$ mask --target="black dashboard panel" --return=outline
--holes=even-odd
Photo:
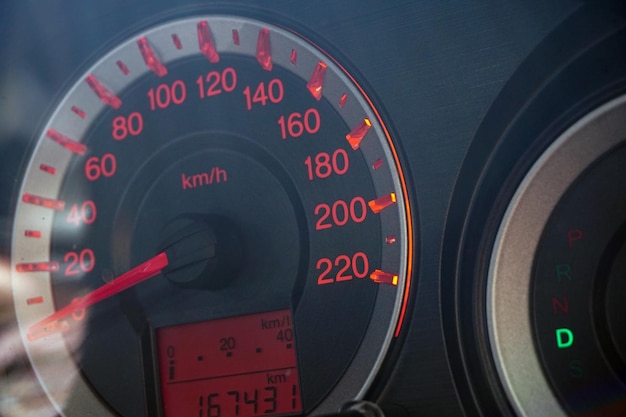
[[[104,54],[133,34],[168,21],[198,14],[225,14],[257,19],[295,31],[334,57],[366,91],[389,129],[405,169],[416,230],[412,289],[407,319],[364,398],[378,403],[388,416],[515,416],[517,411],[499,377],[490,346],[485,308],[489,259],[500,222],[508,204],[530,167],[559,135],[587,113],[626,91],[626,18],[620,2],[542,1],[341,1],[302,2],[119,0],[97,2],[81,0],[19,1],[0,1],[0,240],[2,288],[9,288],[12,229],[22,176],[39,135],[69,87]],[[22,365],[0,364],[0,401],[25,401],[16,394],[16,372],[28,372],[27,360],[16,346],[7,359]],[[3,311],[0,332],[11,334],[15,319]],[[12,301],[2,295],[2,304],[12,310]]]

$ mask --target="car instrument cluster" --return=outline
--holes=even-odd
[[[0,227],[2,309],[0,371],[0,415],[131,417],[382,416],[621,416],[626,414],[626,309],[622,300],[626,285],[626,8],[619,2],[550,1],[537,4],[510,0],[458,4],[435,2],[322,2],[66,1],[29,1],[0,4]]]

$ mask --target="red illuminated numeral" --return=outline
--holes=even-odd
[[[199,89],[199,95],[201,99],[208,97],[219,95],[223,92],[232,92],[236,88],[237,82],[237,74],[234,68],[228,67],[221,71],[211,71],[204,77],[200,75],[196,81]]]
[[[88,200],[81,204],[83,205],[73,204],[71,207],[66,220],[68,223],[72,223],[77,226],[82,223],[87,224],[92,224],[96,219],[97,215],[96,204],[92,200]]]
[[[109,178],[115,174],[117,166],[116,165],[116,160],[115,156],[111,153],[107,153],[100,157],[92,157],[88,158],[85,164],[85,172],[86,178],[90,181],[94,181],[98,180],[101,176]]]
[[[95,266],[95,257],[94,252],[90,249],[83,249],[80,253],[74,252],[69,252],[65,254],[64,258],[64,262],[68,263],[65,269],[65,276],[71,276],[76,275],[82,272],[85,273],[91,272]]]
[[[186,87],[182,80],[176,80],[171,85],[165,84],[160,84],[156,89],[152,88],[147,93],[150,103],[150,109],[154,111],[156,108],[165,109],[172,103],[176,105],[182,104],[186,98]]]
[[[319,112],[314,108],[310,108],[303,115],[297,112],[292,113],[286,118],[284,115],[279,118],[278,122],[277,122],[281,129],[281,138],[286,140],[288,136],[294,138],[300,137],[303,133],[314,134],[319,131],[321,122]]]
[[[323,285],[337,282],[350,281],[355,277],[359,279],[365,278],[369,272],[369,261],[367,255],[362,252],[357,252],[351,257],[344,254],[338,255],[333,261],[329,258],[322,258],[317,261],[316,268],[320,273],[317,280],[318,285]],[[332,275],[333,267],[339,268],[333,277]]]
[[[357,252],[352,258],[352,270],[357,279],[362,279],[368,276],[369,272],[369,261],[366,254],[362,252]]]
[[[314,158],[310,156],[306,158],[304,163],[307,168],[308,179],[312,181],[316,178],[322,179],[327,178],[334,173],[337,175],[343,175],[349,170],[349,160],[348,153],[343,149],[338,149],[333,152],[332,156],[325,152],[318,153]]]
[[[267,84],[267,88],[264,82],[260,82],[256,88],[254,94],[252,94],[250,86],[246,87],[243,92],[246,98],[246,106],[248,110],[252,110],[253,104],[260,104],[264,107],[266,105],[268,100],[274,104],[280,103],[284,96],[284,90],[282,82],[280,79],[273,79]]]
[[[340,267],[335,277],[335,281],[338,282],[351,280],[353,278],[352,275],[343,275],[350,269],[351,263],[351,258],[346,255],[339,255],[335,260],[335,266]]]
[[[317,205],[314,210],[314,215],[320,216],[316,223],[316,230],[322,230],[331,228],[334,225],[339,227],[344,226],[351,220],[356,223],[361,223],[366,219],[367,213],[367,206],[364,198],[357,196],[348,203],[343,200],[337,200],[331,205],[323,203]]]
[[[113,119],[112,125],[113,129],[112,131],[112,135],[115,140],[121,140],[125,139],[128,135],[135,136],[139,135],[143,129],[143,118],[141,114],[137,112],[133,112],[126,117],[122,116],[118,116]]]

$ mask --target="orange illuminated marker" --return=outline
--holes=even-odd
[[[41,164],[40,166],[40,170],[47,173],[51,175],[55,175],[56,174],[56,170],[55,168],[45,164]]]
[[[345,93],[340,97],[339,102],[339,104],[341,108],[344,108],[345,105],[347,100],[347,94]]]
[[[35,238],[39,238],[41,237],[41,233],[40,231],[32,230],[26,230],[24,234],[26,236],[24,237]]]
[[[270,33],[268,29],[264,28],[259,31],[256,50],[256,56],[257,60],[263,69],[267,71],[271,71],[273,67],[271,56],[270,41]]]
[[[56,272],[59,270],[59,266],[58,262],[54,261],[48,262],[23,263],[21,263],[16,265],[16,271],[21,273],[26,272]]]
[[[119,59],[116,63],[117,66],[121,72],[125,75],[129,75],[130,71],[126,64],[120,60]]]
[[[377,170],[382,167],[383,163],[382,159],[378,159],[372,164],[372,168],[375,170]]]
[[[66,149],[81,156],[85,154],[87,147],[83,144],[72,139],[64,135],[53,129],[49,129],[46,133],[46,136]]]
[[[167,75],[167,69],[160,60],[155,52],[150,45],[145,37],[143,37],[136,41],[139,48],[142,56],[147,67],[157,75],[157,76],[162,77]]]
[[[198,37],[199,47],[204,56],[212,63],[216,63],[219,62],[219,55],[216,49],[207,21],[203,20],[197,24],[197,33]]]
[[[177,34],[173,34],[171,35],[173,43],[176,48],[176,49],[180,50],[183,48],[182,43],[178,35]]]
[[[386,208],[396,203],[396,194],[392,192],[392,193],[378,198],[374,200],[369,201],[368,204],[373,213],[377,214]]]
[[[49,208],[58,211],[64,210],[65,206],[65,202],[61,200],[52,199],[33,195],[31,194],[25,193],[22,198],[22,202],[29,204],[37,205],[45,208]]]
[[[122,105],[122,101],[103,85],[94,75],[91,74],[87,76],[85,80],[94,93],[99,97],[101,101],[113,108],[118,109]]]
[[[325,73],[328,66],[323,62],[319,61],[317,65],[312,74],[307,84],[307,88],[315,99],[319,101],[321,99]]]
[[[236,45],[240,45],[240,40],[239,33],[237,29],[233,29],[232,31],[232,35],[233,43]]]
[[[377,269],[370,275],[370,279],[374,282],[380,284],[387,284],[397,286],[399,277],[397,275],[384,272]]]
[[[353,129],[350,133],[346,135],[346,138],[353,150],[358,150],[363,139],[371,127],[371,123],[368,118],[364,118],[359,124],[358,126]]]
[[[74,105],[74,106],[71,107],[72,112],[73,112],[81,118],[83,119],[86,117],[86,113],[80,108]]]
[[[297,51],[294,49],[292,49],[290,57],[290,62],[294,65],[296,65],[297,61]]]

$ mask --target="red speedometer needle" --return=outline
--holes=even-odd
[[[71,303],[35,324],[28,329],[27,336],[29,340],[35,340],[48,334],[62,330],[67,325],[61,321],[71,315],[79,315],[86,308],[117,294],[127,289],[159,274],[163,269],[167,267],[169,262],[166,253],[163,252],[135,267],[101,287],[89,293],[82,297],[75,299]]]

